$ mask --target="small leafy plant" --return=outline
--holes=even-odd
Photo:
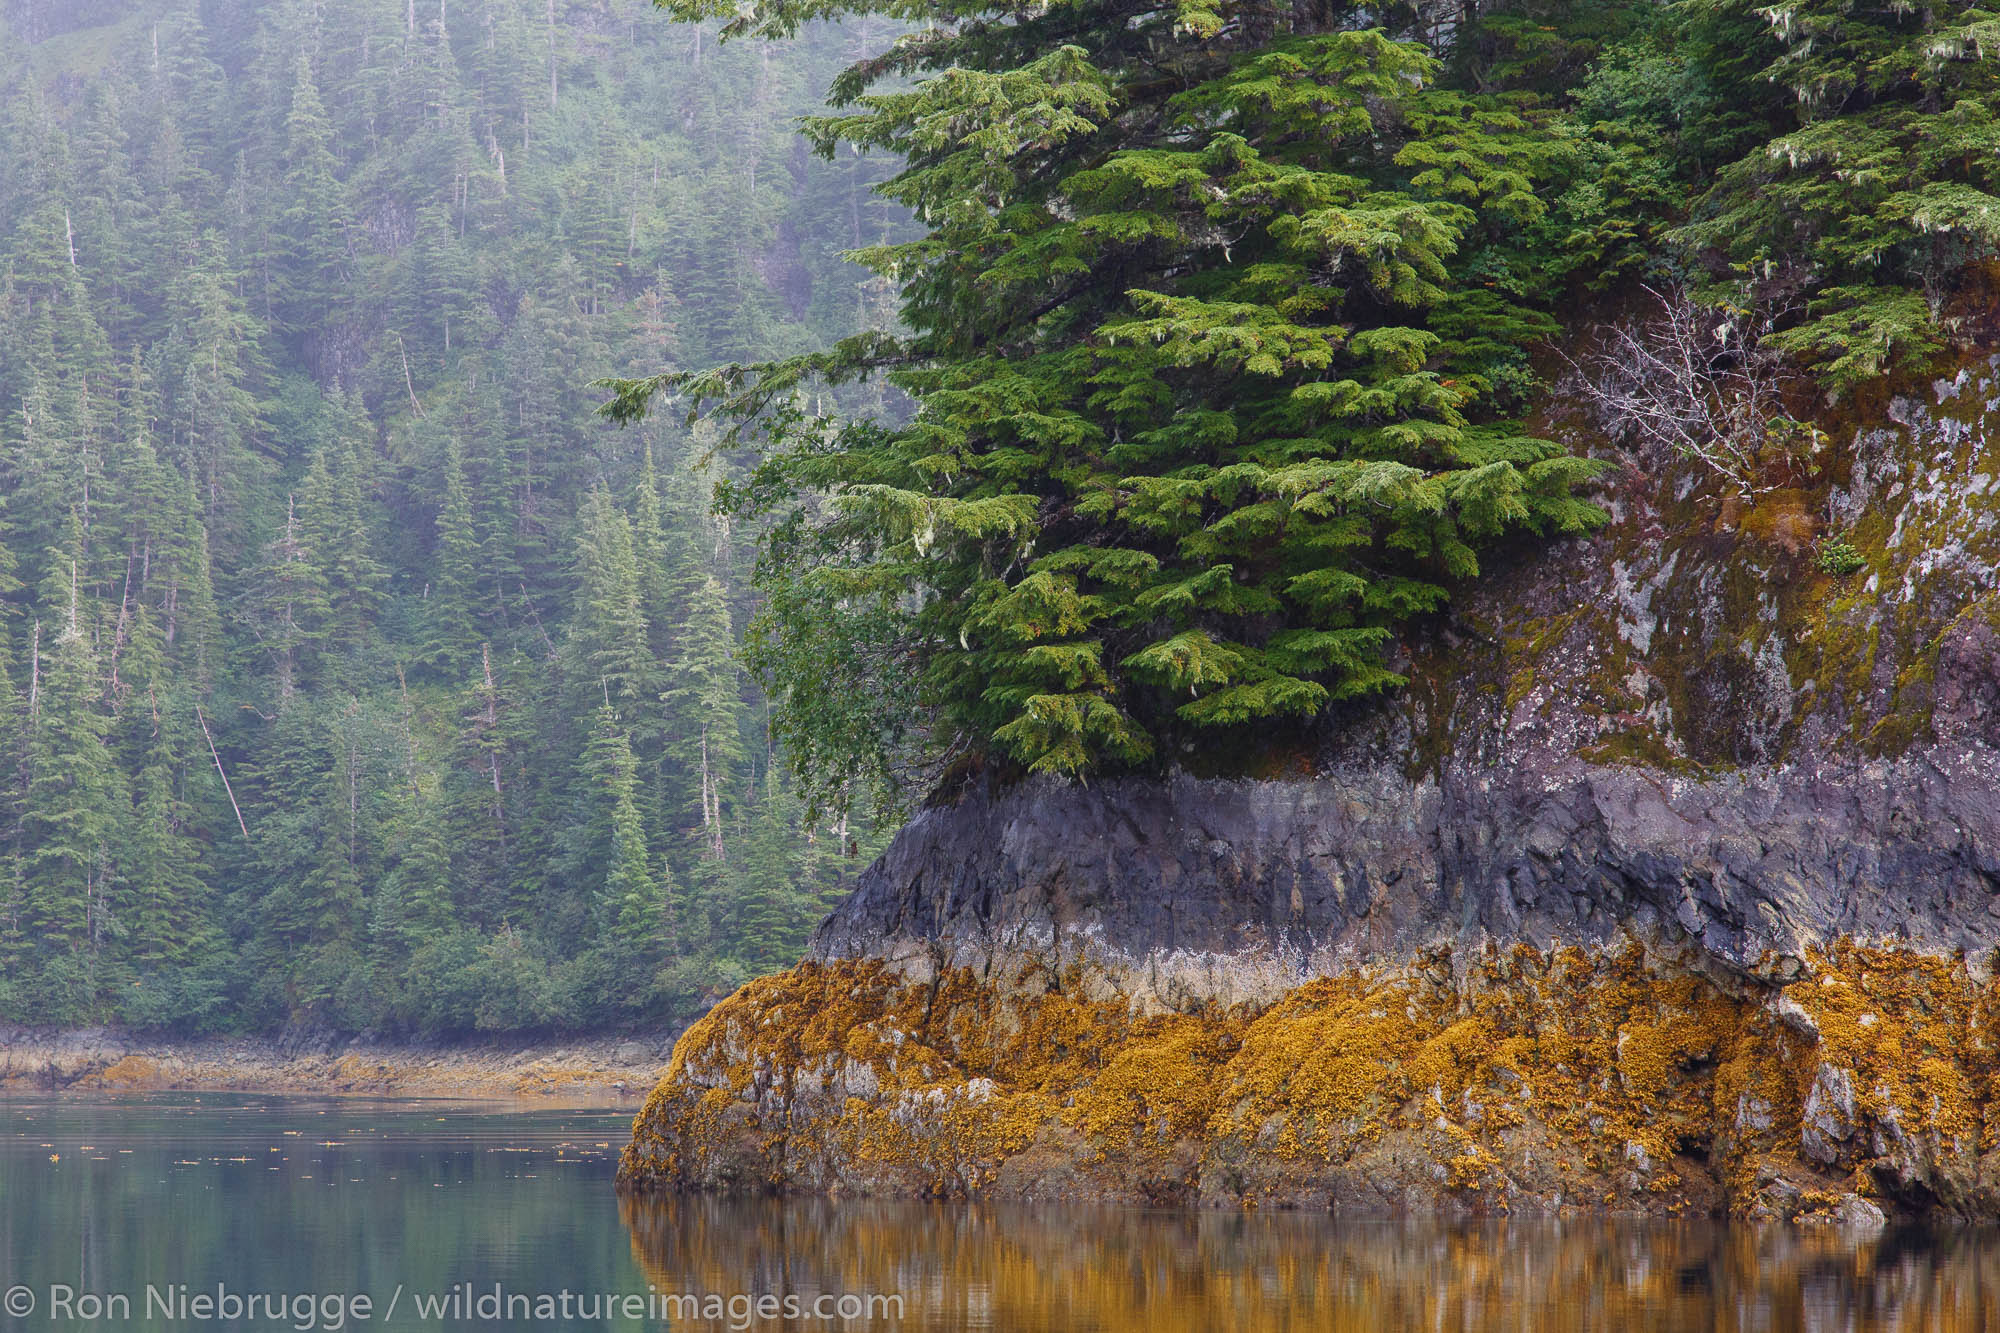
[[[1816,564],[1822,572],[1837,578],[1844,578],[1867,567],[1867,560],[1857,548],[1845,540],[1836,540],[1825,543],[1818,553]]]

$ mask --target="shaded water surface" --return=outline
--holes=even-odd
[[[1599,1330],[1826,1331],[2000,1329],[2000,1238],[1987,1231],[1897,1232],[1867,1240],[1798,1231],[1603,1222],[1467,1225],[1330,1221],[1326,1216],[1007,1209],[812,1201],[617,1200],[610,1183],[629,1115],[613,1111],[525,1111],[449,1102],[152,1095],[0,1100],[0,1301],[35,1300],[26,1317],[0,1311],[0,1328],[371,1328],[375,1327],[788,1328],[1203,1333],[1213,1330]],[[191,1302],[263,1301],[233,1318]]]

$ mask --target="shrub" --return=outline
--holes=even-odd
[[[1784,486],[1784,471],[1816,472],[1818,454],[1827,442],[1824,432],[1784,410],[1790,375],[1784,356],[1770,342],[1777,317],[1771,312],[1704,307],[1678,289],[1648,289],[1656,310],[1645,318],[1611,328],[1602,348],[1577,366],[1585,398],[1606,427],[1641,447],[1664,449],[1700,464],[1746,499]]]
[[[1845,540],[1835,540],[1822,545],[1815,563],[1822,572],[1834,577],[1846,577],[1867,567],[1868,562],[1859,550]]]

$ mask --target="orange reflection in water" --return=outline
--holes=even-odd
[[[1594,1220],[1449,1224],[1355,1221],[1316,1215],[1113,1211],[1054,1205],[1042,1210],[798,1200],[729,1201],[672,1198],[621,1203],[636,1258],[661,1292],[901,1293],[903,1318],[851,1321],[848,1328],[1151,1333],[1425,1330],[1459,1333],[1687,1333],[1861,1333],[2000,1330],[2000,1235],[1990,1231],[1895,1232],[1865,1240],[1830,1232]]]

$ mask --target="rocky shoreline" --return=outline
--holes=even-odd
[[[1408,685],[1391,699],[1325,719],[1239,776],[1000,784],[982,779],[937,795],[822,926],[798,969],[750,985],[691,1027],[636,1125],[620,1178],[629,1191],[758,1190],[1521,1214],[1603,1211],[1875,1223],[1892,1216],[2000,1218],[2000,471],[1986,450],[1986,425],[2000,409],[2000,356],[1852,412],[1832,466],[1809,487],[1735,499],[1681,460],[1621,458],[1607,527],[1470,589],[1448,618],[1406,646]],[[1866,567],[1835,575],[1815,561],[1816,543],[1838,536]]]
[[[894,853],[822,930],[808,962],[742,990],[691,1028],[638,1120],[620,1177],[632,1191],[780,1192],[1540,1216],[1609,1212],[1880,1224],[1889,1216],[2000,1217],[2000,1000],[1991,951],[1937,938],[1861,939],[1804,923],[1744,954],[1717,946],[1754,928],[1761,894],[1691,846],[1670,876],[1685,887],[1721,882],[1719,898],[1685,913],[1604,893],[1615,909],[1548,934],[1517,921],[1502,929],[1456,889],[1426,907],[1376,887],[1341,928],[1290,931],[1341,878],[1324,874],[1324,853],[1255,867],[1254,843],[1223,844],[1187,830],[1154,850],[1233,846],[1233,869],[1180,881],[1180,897],[1261,900],[1269,911],[1239,914],[1239,950],[1225,954],[1187,929],[1174,946],[1173,898],[1076,900],[1062,845],[1036,841],[1023,876],[977,875],[1015,915],[995,942],[993,909],[941,915],[946,887],[921,876],[892,881]],[[855,920],[895,882],[924,902],[925,935],[889,927],[863,952]],[[1212,815],[1236,802],[1296,797],[1293,783],[1248,793],[1215,783],[1200,788]],[[1021,825],[1042,792],[993,803]],[[1113,787],[1070,796],[1096,811],[1117,796]],[[953,827],[982,845],[981,821],[961,812]]]
[[[60,1031],[0,1028],[0,1097],[12,1092],[93,1093],[192,1090],[533,1100],[540,1105],[615,1106],[635,1103],[658,1078],[672,1042],[609,1037],[531,1043],[404,1044],[328,1037],[217,1037],[182,1040],[160,1039],[108,1030]]]

